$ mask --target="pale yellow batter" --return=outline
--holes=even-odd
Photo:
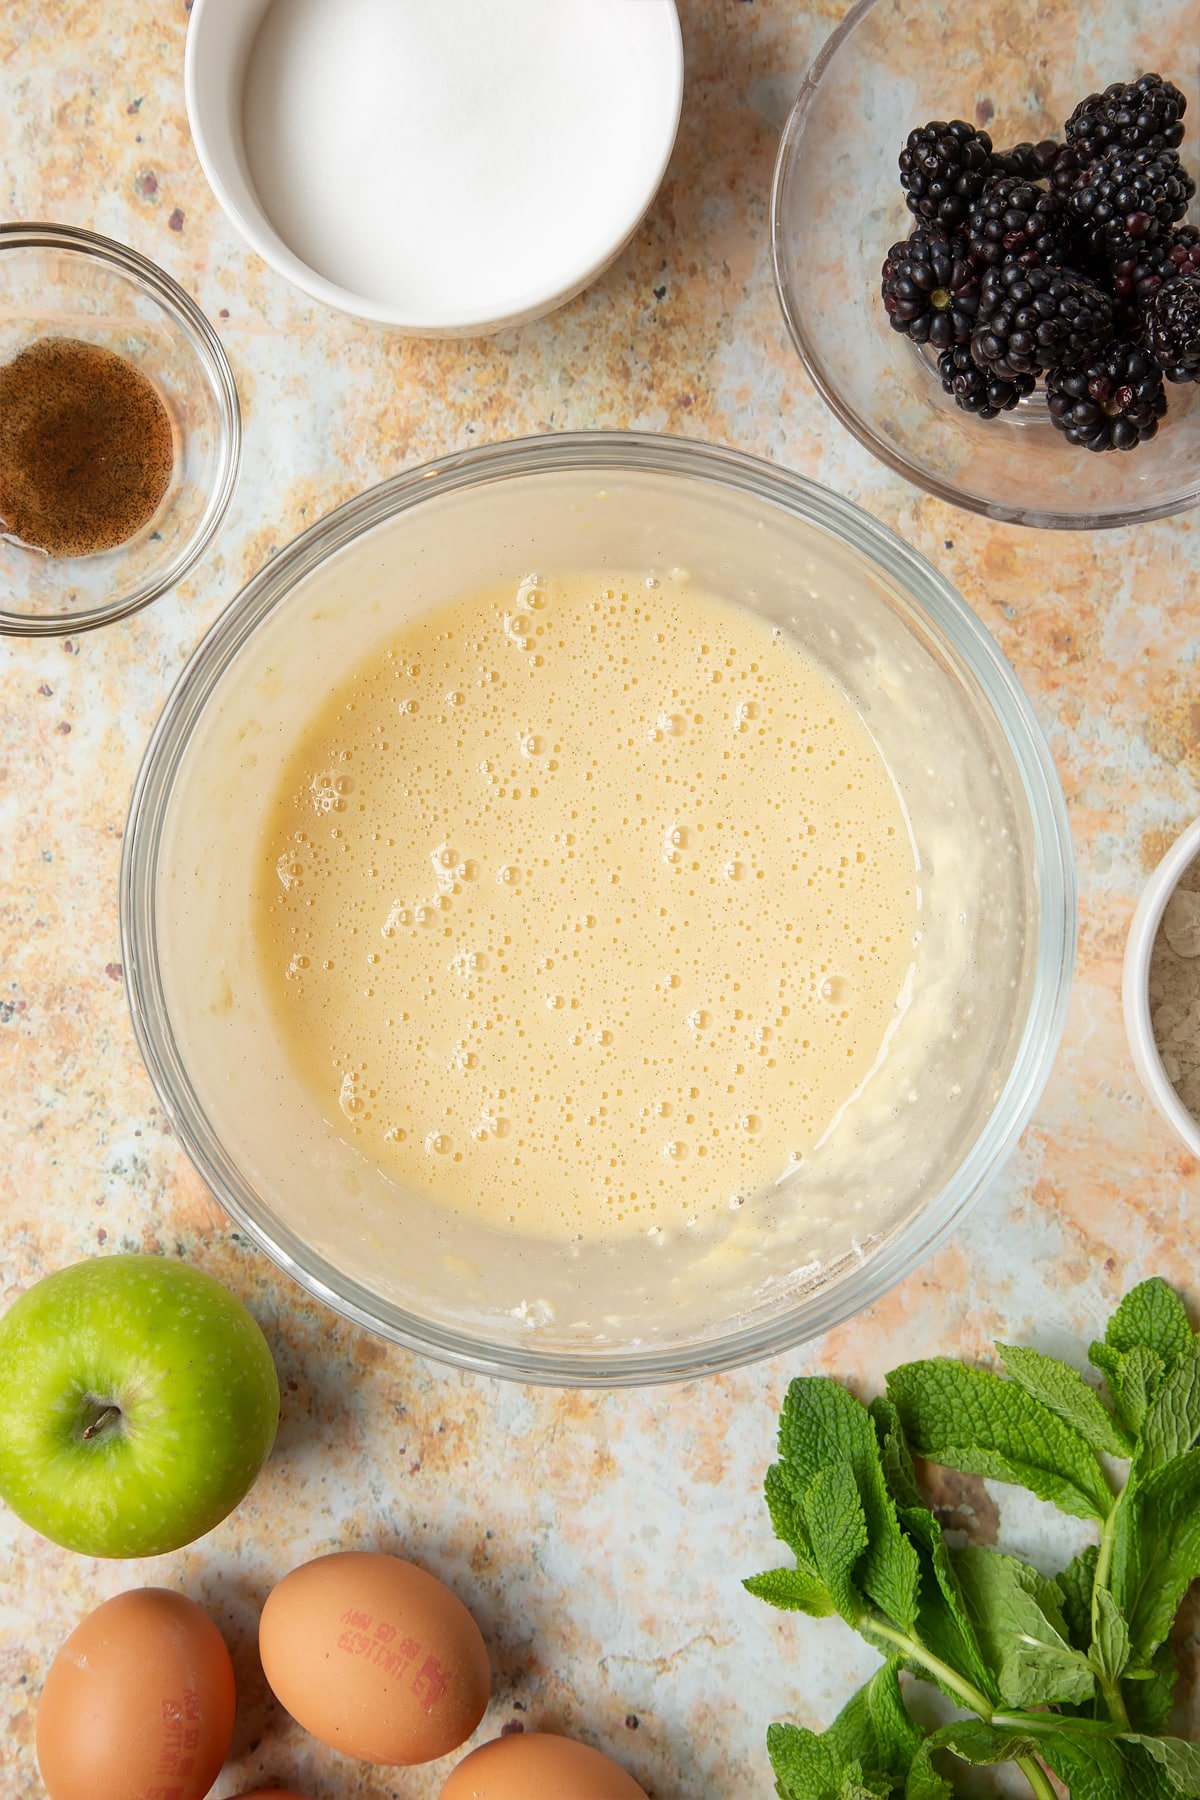
[[[534,1236],[603,1238],[700,1222],[752,1201],[809,1151],[877,1062],[904,999],[916,921],[913,848],[895,785],[865,726],[835,685],[789,638],[753,614],[679,581],[569,573],[469,596],[423,617],[361,668],[312,723],[284,771],[264,851],[259,921],[269,982],[291,1050],[326,1111],[364,1152],[431,1201]]]

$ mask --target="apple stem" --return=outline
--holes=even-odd
[[[121,1409],[114,1405],[108,1405],[83,1429],[82,1437],[85,1442],[100,1435],[121,1417]]]

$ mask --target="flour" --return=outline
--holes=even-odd
[[[430,319],[515,314],[532,294],[589,274],[597,244],[618,242],[646,200],[647,172],[663,155],[665,102],[648,58],[637,55],[637,0],[272,0],[249,57],[242,99],[248,168],[263,208],[285,243],[317,273],[360,296]]]
[[[1166,1073],[1184,1105],[1200,1122],[1200,858],[1186,869],[1166,907],[1152,953],[1149,980],[1149,990],[1153,1029]]]

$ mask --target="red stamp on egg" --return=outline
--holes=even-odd
[[[377,1618],[364,1610],[351,1608],[341,1615],[337,1648],[348,1656],[363,1660],[390,1676],[403,1677],[421,1659],[419,1668],[410,1685],[410,1690],[422,1703],[427,1712],[432,1711],[447,1689],[450,1679],[435,1656],[416,1640],[401,1636],[399,1627],[387,1619]]]

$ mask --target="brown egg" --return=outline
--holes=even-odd
[[[199,1606],[179,1593],[156,1587],[119,1594],[86,1617],[62,1645],[47,1675],[38,1708],[36,1730],[37,1760],[50,1800],[100,1800],[101,1796],[120,1795],[122,1800],[200,1800],[210,1791],[229,1750],[235,1715],[234,1676],[228,1650],[215,1624]]]
[[[482,1719],[490,1694],[490,1670],[484,1641],[470,1613],[447,1587],[430,1574],[399,1558],[379,1553],[349,1552],[324,1556],[291,1572],[272,1590],[262,1614],[259,1637],[261,1659],[269,1685],[292,1716],[317,1738],[357,1760],[386,1765],[411,1765],[437,1759],[461,1745]]]
[[[256,1790],[255,1792],[236,1797],[236,1800],[305,1800],[304,1796],[299,1795],[290,1790],[273,1788],[266,1790]]]
[[[628,1774],[600,1752],[577,1741],[545,1733],[520,1733],[494,1740],[471,1753],[454,1770],[441,1790],[440,1800],[648,1800],[644,1791]]]

